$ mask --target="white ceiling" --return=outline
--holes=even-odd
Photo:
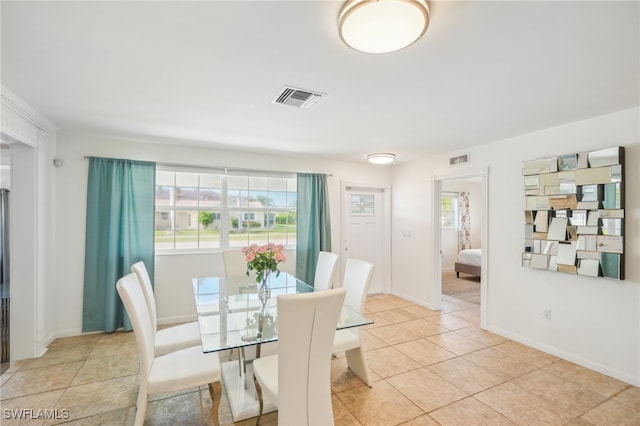
[[[451,151],[640,105],[640,2],[431,1],[431,24],[422,40],[401,51],[382,55],[361,54],[346,47],[339,39],[336,20],[342,3],[333,1],[83,2],[15,2],[1,1],[2,36],[2,84],[57,125],[61,131],[102,134],[160,142],[195,144],[256,151],[283,151],[360,162],[368,152],[385,151],[396,152],[400,160]],[[308,111],[270,103],[284,85],[328,93]]]

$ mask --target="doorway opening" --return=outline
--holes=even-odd
[[[487,239],[487,169],[482,172],[470,175],[435,178],[434,196],[436,237],[436,268],[438,272],[435,277],[440,296],[442,310],[468,310],[469,319],[486,329],[486,323]]]
[[[0,148],[3,152],[0,156],[0,302],[0,374],[4,373],[10,366],[10,255],[9,250],[10,246],[9,231],[10,226],[9,220],[10,167],[11,145],[0,142]]]

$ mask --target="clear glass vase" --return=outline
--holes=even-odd
[[[265,271],[262,281],[258,290],[258,297],[264,307],[270,298],[271,292],[269,282],[270,271]]]

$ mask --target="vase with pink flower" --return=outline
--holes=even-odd
[[[280,272],[278,265],[286,261],[286,257],[284,253],[284,246],[272,243],[264,245],[259,245],[253,244],[242,249],[247,263],[247,275],[249,275],[251,270],[256,272],[256,282],[260,285],[258,293],[261,300],[265,299],[264,304],[270,296],[269,277],[271,273],[275,273],[277,278]]]

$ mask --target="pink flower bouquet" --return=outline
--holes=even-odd
[[[265,284],[266,279],[271,272],[276,272],[276,276],[279,276],[278,264],[286,261],[286,257],[284,253],[284,246],[271,243],[269,244],[259,246],[255,244],[243,248],[242,251],[245,255],[247,263],[247,276],[252,270],[256,271],[256,283]]]

